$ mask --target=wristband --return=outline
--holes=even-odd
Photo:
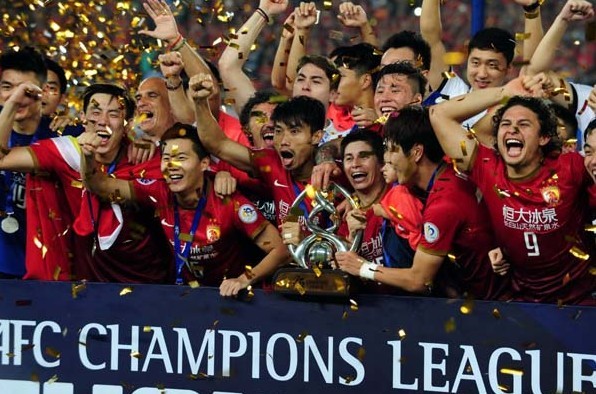
[[[171,50],[174,51],[179,51],[187,42],[187,41],[184,37],[178,44],[178,45],[174,47],[173,46]]]
[[[524,15],[526,19],[534,19],[538,17],[540,13],[540,11],[538,10],[531,12],[524,12]]]
[[[172,50],[183,38],[181,34],[179,33],[175,40],[172,42],[167,46],[167,50]],[[175,48],[174,50],[176,50]]]
[[[536,1],[536,2],[532,4],[527,6],[523,6],[524,11],[527,13],[531,13],[534,11],[535,11],[541,6],[542,2],[543,1]]]
[[[264,19],[268,24],[270,22],[270,18],[267,14],[262,8],[258,7],[257,7],[255,11],[256,12],[260,14]]]
[[[360,268],[359,272],[359,276],[365,279],[374,280],[374,278],[376,270],[376,264],[366,261],[364,261]]]

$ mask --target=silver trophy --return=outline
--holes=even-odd
[[[305,219],[305,225],[311,233],[297,245],[287,245],[293,259],[299,268],[282,268],[275,274],[274,285],[275,291],[292,294],[334,296],[347,296],[350,290],[349,275],[335,268],[334,257],[337,251],[357,251],[362,239],[363,234],[362,230],[357,232],[351,244],[335,233],[339,227],[340,221],[334,201],[336,196],[343,195],[353,208],[358,208],[358,204],[342,186],[332,183],[327,191],[315,191],[312,200],[313,208]],[[305,188],[298,196],[290,208],[290,212],[300,211],[300,207],[309,193],[309,188]],[[319,225],[318,220],[323,212],[329,219],[328,227],[324,228]]]

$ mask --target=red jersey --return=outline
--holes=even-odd
[[[245,146],[249,147],[250,145],[248,138],[243,131],[240,123],[238,118],[233,116],[227,112],[231,110],[226,106],[221,106],[218,117],[218,123],[220,127],[224,132],[228,138]]]
[[[92,255],[92,250],[96,235],[93,233],[83,236],[73,233],[73,244],[65,252],[71,249],[74,256],[73,271],[76,279],[85,279],[90,281],[136,283],[169,283],[172,277],[171,256],[165,237],[154,215],[131,205],[127,205],[119,209],[121,225],[109,249],[103,250],[98,246]],[[39,141],[29,147],[37,170],[54,174],[60,181],[66,204],[50,207],[56,212],[55,216],[75,218],[89,214],[88,210],[81,209],[82,204],[83,188],[80,175],[80,149],[74,137],[60,137],[52,139]],[[122,159],[115,166],[113,176],[122,179],[142,178],[146,182],[154,182],[156,177],[161,178],[160,158],[156,157],[148,162],[135,166]],[[114,207],[105,202],[97,203],[99,210],[94,214],[99,224],[112,215]],[[31,272],[42,273],[55,273],[55,262],[46,257],[44,267],[27,267]],[[73,223],[63,223],[65,228],[71,228]],[[36,193],[37,198],[46,198],[42,193]],[[55,220],[50,217],[44,217],[45,221]],[[50,237],[43,235],[46,242]],[[85,203],[83,207],[88,209],[89,205]],[[86,198],[97,199],[90,195]]]
[[[589,273],[594,240],[588,240],[584,225],[588,220],[589,207],[586,189],[592,182],[583,165],[583,158],[575,152],[561,155],[557,158],[547,157],[536,173],[523,179],[508,179],[505,163],[496,151],[480,146],[470,175],[484,195],[499,245],[510,263],[514,290],[519,291],[518,300],[535,302],[594,303],[589,294],[595,289],[596,277]]]
[[[305,184],[293,180],[290,172],[285,169],[277,152],[274,149],[266,148],[264,149],[251,149],[251,156],[253,171],[262,181],[263,186],[268,194],[272,196],[277,205],[275,208],[278,226],[282,223],[284,218],[289,215],[290,208],[301,191],[305,190]],[[311,210],[311,200],[305,197],[304,201],[308,212]],[[303,215],[298,217],[301,223],[305,223]]]
[[[331,103],[328,108],[326,116],[333,124],[336,129],[342,131],[353,129],[355,122],[351,114],[352,106],[339,106],[333,103]]]
[[[474,184],[457,176],[452,167],[444,167],[437,174],[432,188],[427,199],[422,218],[423,224],[423,235],[420,241],[419,248],[423,251],[430,254],[445,257],[449,254],[444,265],[447,271],[453,275],[463,291],[467,291],[477,298],[482,299],[496,299],[504,294],[506,280],[493,272],[488,256],[488,252],[496,247],[496,243],[486,205],[476,193],[476,188]]]
[[[243,273],[248,262],[242,252],[241,239],[255,239],[263,230],[268,223],[249,200],[237,193],[232,194],[229,199],[223,200],[217,197],[210,182],[207,182],[206,204],[202,212],[197,229],[192,236],[192,243],[187,263],[183,271],[183,277],[185,281],[198,280],[202,285],[211,286],[219,286],[225,277],[237,277]],[[142,204],[155,207],[161,219],[162,227],[172,245],[174,245],[174,232],[175,218],[174,197],[164,181],[162,180],[149,184],[136,181],[131,182],[135,199]],[[180,217],[180,248],[184,250],[188,238],[182,239],[189,231],[195,215],[195,209],[186,209],[178,208]]]

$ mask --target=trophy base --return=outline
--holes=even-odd
[[[281,268],[275,274],[273,278],[273,290],[278,293],[296,297],[304,297],[309,299],[322,297],[341,298],[348,298],[350,294],[350,275],[339,270],[325,269],[318,270],[318,273],[311,269],[297,268]]]

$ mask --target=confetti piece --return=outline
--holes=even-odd
[[[188,284],[191,288],[195,289],[200,287],[200,285],[198,281],[195,280],[193,281],[188,282]]]
[[[348,300],[350,301],[350,309],[353,311],[358,311],[358,305],[356,301],[352,299]]]
[[[501,314],[499,310],[496,308],[494,308],[492,312],[493,317],[497,319],[500,319],[501,318]]]
[[[474,300],[472,299],[466,299],[463,304],[460,308],[460,312],[465,315],[471,314],[473,310],[474,306]]]
[[[450,333],[456,330],[456,323],[454,318],[452,316],[451,318],[447,320],[444,324],[444,329],[446,333]]]
[[[294,289],[302,296],[306,293],[306,290],[297,280],[294,285]]]
[[[46,354],[51,357],[58,359],[60,358],[60,352],[54,348],[50,347],[46,347],[45,350],[45,354]]]
[[[75,299],[77,298],[80,293],[86,289],[86,283],[81,283],[77,284],[73,283],[71,289],[72,298]]]
[[[403,329],[399,329],[397,333],[397,334],[400,339],[400,341],[404,340],[406,337],[406,331]]]
[[[531,33],[529,32],[525,32],[523,33],[515,33],[515,41],[522,41],[530,38],[531,37]]]
[[[510,368],[501,368],[500,371],[501,373],[506,374],[518,376],[523,376],[523,370],[514,369]]]
[[[577,246],[573,246],[569,251],[572,255],[582,260],[587,261],[590,257],[590,255],[584,252],[579,248]]]
[[[131,294],[133,292],[133,288],[130,286],[123,288],[119,293],[120,296],[125,296]]]
[[[140,352],[136,351],[132,351],[130,355],[132,357],[139,359],[143,357],[143,356]]]
[[[466,60],[466,54],[462,52],[448,52],[443,55],[443,59],[444,63],[445,64],[449,66],[459,65],[463,64]]]
[[[297,342],[303,342],[304,339],[309,335],[311,335],[306,331],[302,331],[296,339]]]
[[[314,266],[312,268],[314,272],[316,277],[318,278],[321,277],[322,273],[321,269],[316,265],[312,265]]]

